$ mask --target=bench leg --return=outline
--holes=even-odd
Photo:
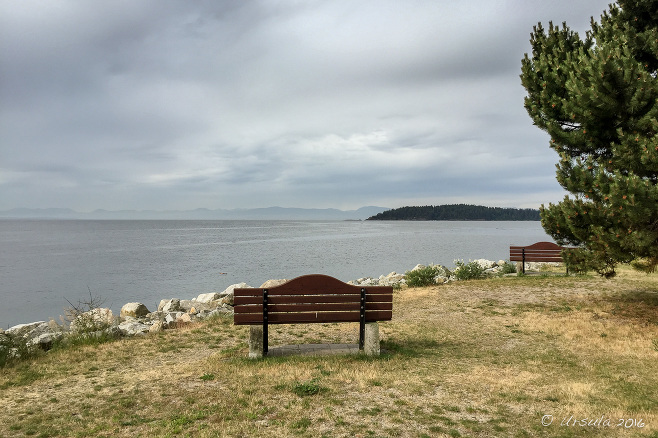
[[[380,348],[379,327],[377,322],[373,322],[371,323],[366,323],[365,325],[364,354],[371,356],[380,356]]]
[[[263,344],[264,340],[263,331],[263,325],[250,325],[249,348],[249,358],[254,359],[263,358]]]

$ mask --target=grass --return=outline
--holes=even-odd
[[[607,280],[596,277],[528,276],[475,280],[427,288],[405,289],[394,293],[394,320],[379,324],[384,354],[376,359],[362,356],[281,357],[252,361],[247,359],[248,327],[232,325],[232,319],[219,318],[185,328],[108,343],[61,348],[0,370],[0,436],[213,437],[217,436],[404,437],[625,437],[658,436],[658,278],[623,269],[616,279]],[[358,324],[320,324],[279,326],[271,328],[270,345],[313,342],[354,343],[358,340]],[[561,425],[572,416],[575,420],[609,418],[612,426]],[[547,415],[554,419],[548,427],[541,424]]]

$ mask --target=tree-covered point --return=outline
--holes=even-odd
[[[461,204],[453,204],[451,205],[427,206],[410,206],[389,210],[368,218],[368,220],[417,220],[421,221],[442,220],[453,220],[457,221],[461,220],[472,221],[540,221],[539,210],[531,209],[524,209],[491,207]]]

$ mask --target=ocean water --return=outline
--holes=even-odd
[[[443,264],[452,268],[455,259],[508,259],[509,245],[524,245],[552,239],[544,233],[539,222],[522,222],[282,221],[181,221],[159,220],[144,221],[82,220],[0,220],[0,327],[5,328],[21,323],[60,318],[70,303],[76,304],[90,296],[100,297],[116,314],[126,302],[141,302],[154,311],[160,300],[170,298],[191,299],[202,293],[219,292],[232,284],[244,282],[256,288],[268,279],[293,278],[303,274],[322,273],[346,281],[396,272],[403,273],[418,264]]]

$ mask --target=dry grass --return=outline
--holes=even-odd
[[[395,294],[394,321],[381,324],[381,336],[387,353],[379,358],[349,356],[268,358],[257,361],[246,360],[248,328],[232,326],[231,320],[220,319],[162,334],[99,345],[53,351],[38,358],[0,370],[0,436],[323,436],[334,437],[363,436],[468,436],[479,437],[658,436],[658,278],[623,270],[618,278],[607,280],[591,277],[518,277],[466,282],[430,288],[404,290]],[[357,342],[357,326],[349,324],[273,327],[270,344]],[[559,425],[572,419],[609,419],[611,426]],[[620,419],[642,420],[645,427],[615,427]],[[551,414],[555,420],[550,426],[542,426],[542,419]]]

